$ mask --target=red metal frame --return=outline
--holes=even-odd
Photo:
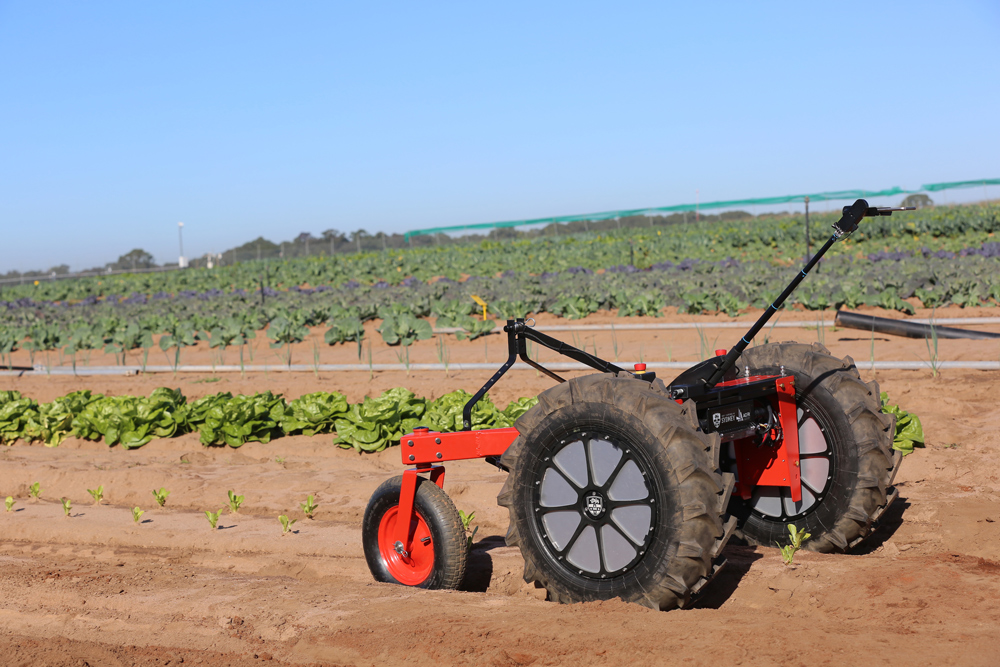
[[[401,457],[404,464],[415,466],[403,472],[397,523],[397,539],[409,553],[413,537],[410,532],[418,474],[429,473],[432,482],[443,488],[445,467],[437,464],[448,461],[475,459],[502,455],[519,435],[516,428],[508,428],[442,433],[419,427],[401,439]],[[750,376],[719,383],[719,387],[732,387],[774,378],[777,394],[775,401],[783,436],[779,447],[757,446],[751,439],[739,440],[734,443],[736,452],[739,480],[738,491],[744,499],[749,499],[755,486],[790,487],[793,502],[801,502],[801,488],[794,376]]]
[[[779,414],[779,421],[783,435],[780,445],[776,448],[759,446],[750,439],[739,440],[734,443],[739,480],[738,491],[743,499],[750,499],[755,486],[790,487],[792,501],[801,502],[801,488],[797,418],[797,409],[795,395],[794,376],[780,376],[775,379],[777,391],[776,401]]]
[[[397,524],[397,540],[402,543],[404,549],[409,553],[413,537],[410,531],[418,473],[430,472],[430,480],[443,489],[445,470],[444,466],[432,464],[447,461],[474,459],[502,455],[518,436],[516,428],[506,428],[444,433],[432,432],[425,428],[419,428],[401,439],[402,459],[404,464],[417,466],[404,471],[401,487]]]

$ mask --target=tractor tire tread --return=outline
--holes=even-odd
[[[839,359],[831,355],[825,347],[817,343],[808,345],[791,342],[781,342],[746,349],[738,363],[753,368],[774,368],[785,367],[809,378],[812,384],[821,386],[832,395],[848,419],[858,451],[857,481],[846,504],[847,508],[836,523],[820,535],[816,535],[803,546],[808,549],[823,552],[846,551],[868,535],[874,520],[884,512],[894,492],[891,486],[901,459],[891,450],[896,417],[881,412],[880,388],[876,381],[863,382],[853,359],[849,356]],[[743,529],[736,534],[750,544],[760,544]]]
[[[656,565],[655,584],[629,600],[659,610],[687,606],[695,589],[699,591],[714,574],[713,561],[721,552],[733,531],[734,521],[724,524],[723,517],[733,486],[731,476],[724,476],[717,468],[719,441],[717,434],[707,435],[696,430],[697,418],[694,402],[679,405],[671,399],[661,381],[652,383],[632,378],[595,374],[573,379],[543,392],[537,405],[520,417],[514,425],[520,434],[500,459],[512,471],[497,498],[498,504],[508,509],[510,521],[506,536],[507,546],[520,546],[524,562],[524,581],[546,588],[550,601],[565,603],[582,602],[593,598],[563,585],[547,574],[535,559],[540,558],[519,533],[515,481],[515,472],[524,459],[535,455],[527,446],[528,438],[554,411],[576,404],[604,404],[636,417],[665,443],[663,453],[676,477],[682,518],[679,530],[679,547],[676,555]]]

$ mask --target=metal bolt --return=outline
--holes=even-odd
[[[415,460],[415,456],[411,454],[409,457],[408,457],[411,462]]]
[[[435,438],[435,444],[441,444],[441,440],[438,436],[438,438]]]
[[[414,445],[413,441],[412,440],[408,440],[408,446],[413,447]]]
[[[440,459],[442,458],[442,454],[439,452],[437,453],[436,454],[436,458]]]

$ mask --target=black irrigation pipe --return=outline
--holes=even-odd
[[[919,339],[929,339],[935,337],[939,339],[1000,339],[1000,333],[996,333],[955,328],[872,316],[838,310],[835,320],[835,324],[842,327]]]

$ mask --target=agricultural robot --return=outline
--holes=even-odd
[[[844,209],[831,237],[736,344],[693,366],[667,384],[637,363],[631,372],[533,329],[522,319],[506,321],[509,358],[463,408],[464,430],[446,433],[417,428],[400,441],[404,473],[383,483],[370,498],[362,526],[366,559],[375,580],[431,589],[457,588],[463,580],[468,546],[459,513],[443,489],[446,461],[482,458],[509,473],[497,501],[510,512],[506,544],[519,547],[524,559],[524,579],[546,589],[549,600],[565,603],[619,598],[661,610],[686,606],[722,567],[722,550],[733,535],[754,546],[786,541],[789,523],[812,534],[805,547],[822,552],[845,552],[862,540],[898,494],[892,485],[902,457],[892,450],[895,417],[881,413],[879,385],[862,381],[851,358],[836,359],[821,344],[775,343],[749,347],[752,340],[834,243],[856,230],[862,218],[911,209],[871,207],[861,198]],[[472,430],[472,408],[518,359],[557,381],[512,428]],[[566,381],[528,357],[527,340],[546,347],[599,372]]]

